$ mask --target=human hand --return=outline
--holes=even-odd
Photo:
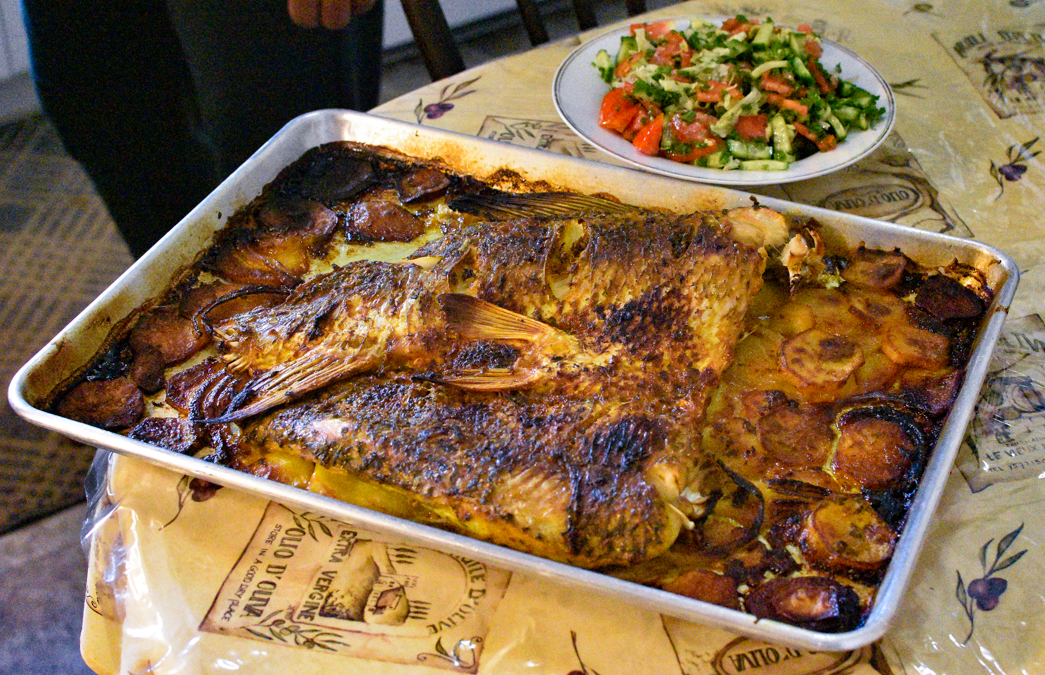
[[[316,28],[320,26],[329,29],[335,30],[344,28],[348,23],[352,15],[361,15],[370,9],[374,4],[375,0],[287,0],[290,18],[296,24],[305,28]]]

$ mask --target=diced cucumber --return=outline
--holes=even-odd
[[[861,113],[860,109],[850,106],[841,106],[833,110],[835,115],[844,122],[851,123],[857,119]]]
[[[622,63],[633,54],[638,53],[638,47],[635,38],[632,36],[627,36],[622,38],[615,62],[618,65]]]
[[[855,94],[848,98],[848,103],[862,109],[866,109],[874,107],[877,101],[877,97],[872,95],[869,92],[859,89]]]
[[[759,25],[752,41],[752,45],[768,45],[773,36],[775,25],[769,20]]]
[[[745,141],[730,139],[727,142],[727,150],[734,156],[742,160],[755,159],[770,159],[773,155],[773,150],[769,145],[753,141]]]
[[[606,50],[600,50],[596,55],[594,64],[599,71],[602,78],[606,83],[611,83],[614,73],[615,65],[609,54]]]
[[[776,160],[741,160],[739,169],[749,171],[783,171],[789,169],[789,163]]]
[[[847,136],[847,130],[844,124],[840,121],[836,115],[832,113],[827,116],[825,120],[832,128],[838,141],[844,140]]]
[[[788,39],[793,53],[800,54],[804,53],[804,46],[802,40],[804,35],[793,31],[789,34]]]
[[[808,84],[814,84],[815,82],[813,77],[807,67],[797,55],[791,58],[791,64],[796,76],[799,80]]]
[[[698,164],[710,168],[715,168],[720,169],[726,166],[733,158],[729,153],[723,150],[721,150],[705,156],[698,160]]]
[[[774,156],[778,153],[791,155],[793,152],[793,141],[795,133],[794,129],[786,123],[782,115],[776,114],[770,120],[771,137],[774,150]]]

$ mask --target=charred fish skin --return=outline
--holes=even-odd
[[[647,477],[652,464],[664,461],[667,432],[665,421],[627,415],[620,407],[559,397],[554,401],[524,393],[489,397],[431,383],[363,376],[336,386],[338,393],[278,411],[246,428],[247,443],[303,456],[330,470],[361,477],[374,489],[393,489],[403,499],[398,514],[570,564],[591,567],[643,559],[662,552],[675,540],[679,524]]]
[[[351,489],[352,496],[370,506],[585,568],[632,563],[663,553],[677,537],[683,519],[674,506],[697,464],[698,430],[707,396],[732,358],[749,300],[759,286],[765,258],[757,251],[736,243],[705,218],[645,214],[638,216],[591,216],[563,221],[523,220],[465,228],[425,247],[416,254],[440,263],[409,273],[411,282],[385,288],[385,294],[409,299],[418,312],[358,313],[372,321],[399,320],[379,350],[382,363],[246,425],[244,457],[287,452],[317,463],[311,489],[328,492],[331,480],[366,485],[366,490]],[[472,295],[527,317],[544,319],[577,340],[578,350],[544,362],[545,375],[524,386],[470,392],[441,384],[417,371],[480,358],[510,359],[518,345],[499,343],[495,334],[482,343],[459,338],[435,309],[434,295],[441,290]],[[296,331],[318,335],[315,325],[287,322]],[[411,361],[389,359],[394,350],[414,355]],[[339,301],[342,308],[359,307],[356,301]],[[337,289],[360,288],[344,282]]]
[[[657,360],[676,353],[662,368],[681,365],[689,375],[689,388],[703,389],[706,370],[721,372],[738,333],[739,318],[723,322],[720,313],[734,314],[729,290],[739,287],[746,294],[759,282],[762,259],[758,252],[738,244],[703,221],[662,214],[600,215],[562,221],[526,219],[480,225],[454,232],[417,251],[414,259],[437,261],[429,265],[357,262],[302,284],[279,306],[255,310],[215,329],[229,370],[246,380],[242,394],[218,421],[230,421],[256,414],[354,374],[412,359],[415,369],[440,362],[439,335],[443,333],[443,351],[455,348],[433,299],[448,291],[472,295],[524,316],[537,318],[576,336],[593,348],[557,368],[547,368],[545,380],[562,387],[568,380],[557,381],[551,374],[591,371],[617,359],[644,361],[646,370]],[[504,381],[504,387],[523,385],[542,377],[538,374]],[[627,380],[611,380],[598,386],[635,385]],[[685,407],[699,415],[699,400]]]

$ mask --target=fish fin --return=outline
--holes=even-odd
[[[507,369],[492,369],[484,371],[465,372],[429,377],[430,381],[466,390],[477,391],[505,391],[525,387],[542,378],[542,373],[533,369],[528,369],[515,371]]]
[[[547,324],[475,297],[456,293],[446,293],[438,296],[438,300],[446,315],[451,329],[463,338],[496,341],[510,341],[537,342],[544,338],[560,336],[569,336]]]
[[[507,220],[523,217],[572,217],[591,212],[606,213],[633,213],[638,208],[602,197],[564,192],[511,193],[490,191],[478,194],[465,195],[452,200],[449,206],[452,210],[475,215],[492,220]]]
[[[210,423],[221,423],[239,420],[259,414],[279,405],[286,403],[357,372],[365,370],[365,366],[356,360],[348,360],[333,354],[311,354],[289,361],[261,374],[236,395],[219,417],[203,420]]]

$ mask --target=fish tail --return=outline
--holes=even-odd
[[[210,423],[221,423],[235,421],[259,414],[279,405],[286,403],[329,384],[366,369],[369,364],[354,360],[344,360],[333,354],[310,355],[290,361],[264,373],[249,383],[229,404],[219,417],[202,421]]]

